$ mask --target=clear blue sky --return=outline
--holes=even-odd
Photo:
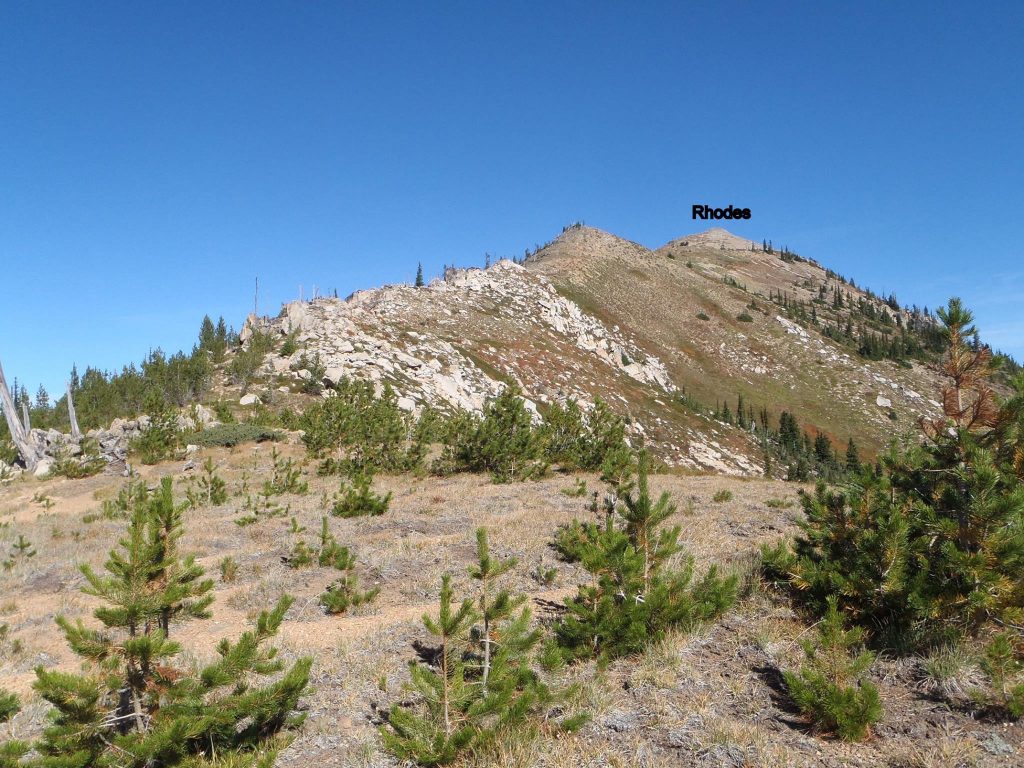
[[[112,368],[142,357],[150,347],[190,348],[204,312],[241,326],[259,275],[264,313],[316,285],[325,293],[412,280],[418,261],[432,275],[445,263],[480,264],[484,253],[520,254],[577,219],[651,246],[706,227],[689,219],[693,202],[750,207],[752,220],[729,228],[741,235],[787,245],[906,303],[935,306],[957,292],[976,310],[984,340],[1024,358],[1024,269],[1020,231],[1024,206],[1024,4],[917,3],[533,3],[435,3],[7,2],[0,5],[0,356],[9,377],[59,390],[71,363]]]

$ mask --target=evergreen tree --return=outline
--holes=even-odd
[[[694,569],[692,557],[686,559],[681,569],[669,571],[664,567],[667,559],[681,550],[678,543],[679,527],[657,529],[673,510],[665,494],[653,504],[647,488],[647,460],[640,460],[637,493],[627,492],[622,506],[606,505],[604,522],[582,523],[575,521],[559,530],[554,546],[565,560],[580,563],[591,575],[590,582],[579,586],[577,595],[566,601],[566,613],[559,621],[554,631],[567,659],[601,658],[606,659],[635,653],[673,627],[689,627],[722,613],[735,600],[736,577],[720,578],[714,565],[698,583],[692,584]]]
[[[548,467],[542,460],[542,446],[539,433],[534,429],[531,413],[527,409],[518,388],[513,386],[506,386],[499,396],[485,405],[482,419],[466,420],[461,428],[452,432],[441,461],[444,465],[467,471],[490,472],[495,482],[506,482],[532,478],[544,473]]]
[[[861,465],[858,448],[852,436],[848,442],[845,457],[845,465],[848,472],[855,474],[861,472]]]
[[[491,557],[484,528],[477,531],[477,562],[468,573],[480,585],[477,597],[479,612],[468,597],[457,604],[448,573],[442,579],[438,617],[423,616],[424,626],[440,645],[432,649],[420,649],[420,655],[430,657],[432,664],[410,663],[412,686],[422,699],[417,705],[393,706],[381,733],[386,747],[401,759],[427,766],[448,764],[465,752],[485,748],[501,731],[520,727],[528,720],[554,722],[558,730],[572,730],[586,721],[584,716],[569,717],[556,724],[549,711],[566,693],[550,690],[533,667],[541,632],[530,629],[531,615],[523,596],[513,596],[504,590],[495,591],[497,579],[512,567],[511,561],[498,562]],[[482,621],[482,628],[473,630],[477,621]]]
[[[845,629],[834,598],[830,598],[824,618],[819,627],[816,642],[803,642],[807,663],[798,671],[785,671],[784,678],[789,694],[802,713],[809,718],[817,730],[835,734],[845,741],[857,741],[865,739],[870,725],[882,717],[882,709],[877,688],[864,678],[875,657],[869,651],[856,649],[862,644],[864,633],[861,628]]]
[[[525,602],[525,596],[512,597],[506,590],[494,592],[498,579],[517,565],[517,560],[513,557],[500,562],[491,557],[486,529],[482,527],[476,530],[477,546],[477,563],[469,568],[470,577],[479,582],[478,611],[483,624],[479,642],[483,649],[481,682],[483,695],[487,695],[488,678],[491,668],[492,645],[495,641],[494,626],[500,621],[506,619]]]
[[[415,287],[422,287],[425,285],[422,267],[422,263],[418,264],[416,276],[415,281]]]
[[[126,534],[105,564],[106,576],[100,576],[84,565],[87,592],[105,603],[93,613],[105,629],[98,630],[59,617],[58,622],[72,650],[95,667],[83,675],[37,669],[34,687],[54,708],[50,724],[34,747],[45,766],[192,766],[222,764],[269,767],[277,750],[286,743],[285,735],[301,722],[294,709],[308,682],[311,659],[301,659],[271,684],[257,688],[254,676],[280,673],[285,668],[265,642],[275,634],[292,599],[283,597],[272,611],[261,613],[254,631],[244,633],[236,645],[224,639],[217,648],[221,658],[194,674],[174,661],[182,649],[166,635],[171,622],[190,617],[203,617],[209,602],[201,571],[191,558],[181,558],[176,549],[181,532],[179,516],[168,496],[169,481],[154,498],[133,508]]]
[[[1024,490],[1021,483],[1019,443],[1024,419],[1024,381],[1018,381],[1015,396],[1000,405],[987,382],[992,373],[990,352],[971,349],[972,317],[958,299],[953,299],[938,313],[947,341],[942,394],[943,419],[922,422],[927,442],[903,451],[892,450],[873,475],[860,474],[856,482],[836,491],[820,487],[802,499],[807,519],[794,546],[765,551],[765,561],[770,577],[793,588],[794,598],[822,616],[829,596],[837,595],[843,612],[873,632],[872,643],[903,652],[933,642],[955,641],[997,620],[1019,622],[1024,615]]]
[[[18,768],[20,759],[29,751],[30,745],[24,741],[16,740],[0,741],[0,768]],[[20,709],[20,703],[17,696],[0,687],[0,724],[6,723],[17,714]]]

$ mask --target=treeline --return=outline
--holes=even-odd
[[[788,480],[802,482],[817,478],[831,482],[843,480],[852,472],[860,472],[861,460],[859,448],[853,438],[849,438],[844,449],[837,449],[823,431],[802,429],[796,415],[789,411],[782,411],[775,422],[766,406],[762,406],[755,411],[753,404],[738,393],[734,407],[727,401],[716,402],[714,409],[709,411],[693,398],[684,393],[677,396],[677,401],[689,408],[724,423],[735,426],[750,433],[761,447],[766,477],[781,474]]]
[[[113,373],[88,366],[80,376],[76,365],[72,368],[69,378],[78,423],[83,430],[104,427],[117,418],[132,418],[143,413],[152,413],[172,408],[179,408],[198,401],[209,388],[215,366],[224,362],[229,351],[238,345],[238,336],[221,317],[216,324],[207,315],[202,322],[197,342],[190,353],[180,351],[169,356],[159,349],[153,350],[138,364],[132,363]],[[12,386],[12,396],[19,407],[23,404],[28,410],[32,427],[68,432],[70,428],[66,393],[54,400],[42,385],[33,397],[27,389],[16,380]],[[0,419],[0,440],[10,439],[5,421]]]
[[[564,471],[601,471],[626,460],[631,450],[625,438],[625,421],[599,399],[589,411],[584,411],[576,401],[545,406],[537,413],[531,411],[518,388],[510,385],[485,405],[482,415],[461,411],[449,416],[427,407],[416,416],[399,408],[397,395],[389,385],[377,396],[372,383],[345,379],[338,384],[334,396],[309,406],[291,425],[303,430],[303,441],[312,455],[321,460],[320,472],[359,478],[379,472],[430,472],[441,475],[463,472],[485,472],[501,483],[544,476],[554,464]],[[429,458],[431,446],[439,446],[439,453]]]

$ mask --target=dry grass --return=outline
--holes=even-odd
[[[507,585],[531,596],[539,620],[551,621],[550,605],[572,593],[583,573],[556,559],[548,545],[558,525],[589,514],[582,499],[560,493],[576,479],[554,476],[531,484],[493,485],[484,477],[417,478],[377,477],[375,489],[394,493],[390,511],[380,518],[330,519],[331,533],[356,552],[361,583],[382,588],[377,600],[341,617],[324,616],[316,600],[334,575],[321,568],[290,570],[279,560],[293,545],[289,518],[263,519],[243,529],[235,525],[244,500],[236,495],[220,508],[186,511],[185,549],[196,553],[217,585],[212,619],[185,624],[176,636],[189,651],[182,661],[197,665],[212,658],[218,638],[238,635],[257,612],[285,592],[296,597],[277,642],[286,661],[308,652],[316,656],[305,728],[279,761],[282,766],[397,766],[380,748],[376,713],[405,699],[412,640],[424,639],[420,616],[435,609],[441,573],[452,572],[456,590],[470,589],[466,568],[474,553],[473,529],[487,525],[495,555],[520,559]],[[912,671],[883,691],[887,704],[900,701],[901,713],[886,716],[886,736],[852,748],[812,738],[779,706],[764,670],[799,660],[798,636],[806,629],[786,606],[765,593],[753,576],[758,546],[792,532],[793,511],[765,499],[795,500],[797,487],[780,482],[736,480],[717,476],[670,474],[651,477],[652,492],[670,491],[679,510],[672,522],[683,526],[683,542],[701,570],[713,561],[745,573],[745,598],[721,621],[692,633],[672,633],[634,659],[617,661],[602,671],[588,663],[561,672],[557,683],[574,687],[564,706],[568,712],[586,710],[593,720],[577,734],[557,736],[542,729],[506,735],[487,752],[467,759],[462,766],[572,766],[874,766],[898,759],[908,766],[999,765],[995,758],[979,746],[987,727],[961,715],[942,715],[966,736],[931,739],[932,725],[916,736],[907,735],[915,718],[930,716]],[[100,476],[78,481],[19,481],[0,490],[0,546],[22,533],[38,547],[38,556],[0,575],[0,620],[22,647],[16,655],[0,646],[0,685],[20,693],[28,705],[10,726],[13,735],[30,736],[42,728],[45,709],[30,690],[35,664],[72,670],[80,665],[54,630],[56,613],[88,620],[96,602],[81,593],[80,561],[100,568],[123,528],[123,521],[99,519],[87,524],[81,520],[119,490],[123,479]],[[271,464],[269,447],[204,450],[214,458],[231,491],[260,485]],[[281,498],[310,537],[324,513],[323,494],[335,491],[337,480],[311,475],[309,494]],[[530,574],[538,562],[558,568],[556,587],[538,583]],[[144,467],[144,479],[152,486],[180,465]],[[235,581],[217,579],[225,556],[239,563]],[[55,500],[48,511],[30,501],[40,491]],[[287,456],[303,458],[300,445],[277,446]],[[712,496],[726,488],[733,498],[715,504]],[[601,487],[596,477],[582,476],[591,488]],[[901,668],[894,667],[887,674],[900,679]]]

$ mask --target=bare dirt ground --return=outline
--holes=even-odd
[[[225,506],[186,511],[185,550],[194,552],[217,586],[212,618],[183,625],[174,635],[187,648],[185,662],[209,660],[220,637],[236,637],[256,614],[285,592],[296,597],[277,642],[287,660],[309,653],[315,656],[306,725],[278,762],[283,766],[398,766],[379,746],[377,712],[405,699],[412,640],[425,639],[420,617],[435,610],[441,574],[452,572],[457,590],[469,595],[466,568],[474,556],[474,528],[487,525],[494,553],[520,559],[508,585],[531,596],[538,621],[551,621],[561,598],[573,592],[583,572],[556,560],[549,544],[558,525],[588,514],[585,499],[564,495],[576,478],[556,475],[538,482],[497,486],[482,476],[377,478],[375,488],[394,492],[389,513],[376,518],[329,519],[333,535],[357,554],[362,587],[380,586],[378,599],[343,616],[326,616],[316,600],[337,573],[322,568],[290,569],[281,562],[298,538],[313,541],[338,480],[318,477],[308,466],[309,493],[273,498],[288,512],[240,528],[243,485],[254,491],[270,471],[272,447],[245,445],[231,451],[218,449],[201,452],[190,472],[177,462],[141,469],[149,485],[172,473],[180,496],[205,456],[212,456],[233,495]],[[809,631],[785,603],[750,579],[741,602],[720,621],[689,635],[672,635],[637,658],[620,661],[601,671],[588,664],[565,670],[563,680],[583,683],[571,706],[589,710],[593,720],[577,734],[556,738],[523,733],[476,760],[476,765],[553,766],[999,766],[1024,765],[1024,726],[977,721],[968,709],[928,691],[917,659],[881,659],[871,673],[882,695],[886,715],[867,743],[850,745],[813,735],[790,708],[781,687],[779,670],[800,663],[799,639]],[[121,477],[99,476],[83,480],[22,480],[0,489],[0,552],[5,558],[18,534],[27,537],[38,553],[0,573],[0,625],[9,625],[0,642],[0,686],[19,692],[27,706],[7,728],[12,737],[32,737],[44,724],[46,707],[31,691],[34,666],[79,669],[52,620],[58,614],[90,620],[94,600],[82,594],[79,562],[101,567],[125,522],[91,517],[125,482]],[[652,491],[670,490],[685,543],[701,571],[713,562],[750,572],[759,545],[792,534],[799,509],[796,484],[713,476],[663,475],[652,478]],[[555,584],[541,585],[529,575],[538,563],[559,569]],[[218,566],[226,556],[239,562],[236,580],[224,582]],[[277,446],[285,454],[303,460],[302,447]],[[595,477],[582,476],[591,491],[601,489]],[[725,489],[732,499],[715,503],[712,497]],[[305,532],[290,534],[292,515]]]

